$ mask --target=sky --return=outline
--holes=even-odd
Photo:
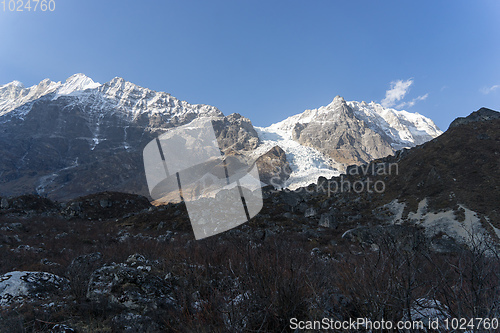
[[[46,78],[63,82],[72,74],[83,73],[101,84],[119,76],[138,85],[158,91],[165,91],[186,102],[215,105],[226,115],[236,112],[251,119],[255,126],[267,126],[305,110],[328,105],[337,94],[348,100],[375,102],[401,110],[420,113],[432,119],[442,130],[446,130],[454,118],[467,115],[483,106],[500,111],[500,0],[389,1],[253,0],[200,1],[180,0],[107,0],[51,0],[53,11],[33,10],[35,2],[31,1],[31,11],[9,11],[9,4],[14,1],[5,0],[0,6],[0,86],[16,79],[28,87]]]

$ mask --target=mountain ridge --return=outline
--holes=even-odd
[[[249,119],[239,116],[226,116],[216,107],[203,104],[191,104],[180,100],[165,92],[159,92],[142,87],[118,77],[101,84],[82,74],[74,74],[63,83],[46,80],[26,89],[19,81],[0,86],[0,125],[5,129],[0,137],[4,159],[1,164],[4,179],[0,184],[0,190],[8,194],[18,194],[36,192],[43,195],[78,196],[107,189],[125,191],[147,195],[147,191],[140,153],[146,144],[168,128],[185,124],[199,117],[211,117],[219,122],[216,129],[217,139],[222,150],[236,147],[236,154],[256,160],[278,146],[285,151],[286,161],[281,153],[270,155],[279,156],[276,176],[279,181],[278,187],[306,185],[315,181],[320,175],[332,176],[342,172],[349,164],[365,162],[395,152],[391,143],[406,143],[395,139],[398,134],[413,139],[412,133],[418,134],[418,124],[412,123],[412,119],[420,119],[424,125],[434,123],[423,116],[403,113],[399,118],[393,111],[387,111],[388,117],[393,116],[395,127],[381,126],[385,118],[372,110],[381,107],[373,103],[347,102],[338,95],[329,105],[293,116],[266,128],[254,128]],[[342,112],[340,126],[329,118],[336,113]],[[334,150],[323,146],[317,142],[330,142],[338,145]],[[293,129],[284,128],[281,132],[273,130],[288,121]],[[427,136],[423,141],[438,134],[439,129],[425,132]],[[85,178],[92,179],[91,184],[86,184]],[[263,175],[267,179],[273,179],[273,175]],[[379,125],[373,123],[371,119],[377,119]],[[298,117],[299,122],[289,122]],[[267,172],[272,172],[272,168],[266,167]],[[415,126],[413,132],[408,124]],[[283,140],[275,142],[280,135]],[[321,123],[321,116],[327,122]],[[63,189],[73,188],[69,192]]]

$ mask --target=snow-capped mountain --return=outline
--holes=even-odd
[[[0,116],[4,115],[20,106],[49,94],[55,93],[55,98],[65,95],[70,95],[73,93],[95,88],[101,86],[90,78],[82,74],[75,74],[67,79],[65,83],[51,81],[49,78],[42,81],[37,85],[27,88],[20,82],[16,81],[0,86]]]
[[[347,165],[365,163],[371,160],[387,156],[402,148],[411,147],[424,143],[438,136],[442,133],[432,120],[417,113],[411,113],[383,107],[379,104],[353,101],[347,102],[340,96],[336,96],[330,104],[316,109],[308,110],[265,128],[256,128],[263,143],[257,150],[258,154],[272,146],[278,145],[284,150],[293,171],[285,186],[292,189],[307,185],[316,181],[320,175],[327,177],[336,176],[344,172]]]
[[[0,87],[0,195],[15,195],[34,192],[58,199],[64,199],[98,191],[113,190],[148,194],[142,162],[142,150],[147,143],[168,128],[188,123],[197,117],[210,117],[214,119],[214,127],[221,149],[225,152],[255,159],[265,155],[259,162],[263,170],[276,171],[281,181],[288,179],[283,185],[293,188],[315,182],[319,176],[334,176],[344,171],[348,164],[357,164],[388,155],[403,147],[409,147],[428,141],[441,133],[431,120],[420,115],[386,108],[374,103],[347,102],[338,96],[327,106],[301,113],[265,128],[254,128],[249,120],[235,113],[226,117],[216,107],[200,104],[190,104],[165,93],[138,86],[118,77],[101,85],[83,74],[75,74],[62,83],[47,79],[27,89],[20,82],[15,81]],[[277,165],[271,160],[275,157],[280,161]],[[270,173],[262,178],[274,179]]]
[[[65,83],[51,81],[47,79],[34,86],[26,88],[19,82],[13,82],[0,87],[0,154],[0,195],[11,195],[34,192],[58,199],[72,197],[97,191],[116,190],[147,194],[142,158],[142,148],[161,131],[167,128],[187,123],[198,117],[212,117],[220,119],[224,116],[217,108],[207,105],[193,105],[167,94],[141,87],[117,77],[106,83],[100,84],[81,74],[76,74],[67,79]]]
[[[166,121],[183,122],[194,119],[197,115],[218,117],[223,115],[216,107],[198,104],[192,105],[184,101],[179,100],[167,93],[155,91],[138,86],[119,77],[115,78],[104,84],[97,83],[83,74],[75,74],[67,79],[65,83],[56,82],[46,79],[31,87],[26,88],[17,80],[0,87],[0,117],[6,115],[11,117],[4,117],[4,121],[9,119],[22,117],[31,111],[32,102],[41,98],[46,100],[55,101],[62,97],[75,97],[70,105],[85,105],[88,114],[112,114],[132,121],[145,114],[149,118],[154,118],[158,121]]]

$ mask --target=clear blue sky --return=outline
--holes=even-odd
[[[432,118],[443,131],[455,117],[467,115],[483,106],[500,111],[500,0],[459,1],[320,1],[316,0],[302,1],[205,1],[136,1],[56,0],[55,12],[9,12],[0,7],[0,85],[17,79],[29,87],[45,78],[61,82],[72,74],[81,72],[102,83],[119,76],[139,85],[160,91],[165,91],[182,100],[214,105],[226,114],[237,112],[252,119],[254,125],[265,126],[308,109],[328,104],[338,94],[348,100],[385,102],[412,112],[417,112]],[[393,98],[385,99],[386,91],[392,88]]]

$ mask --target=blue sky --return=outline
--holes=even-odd
[[[0,7],[0,85],[17,79],[29,87],[45,78],[61,82],[74,73],[84,73],[102,84],[116,76],[154,90],[165,91],[182,100],[214,105],[226,114],[237,112],[250,118],[256,126],[265,126],[307,109],[327,105],[338,94],[348,100],[373,101],[429,116],[444,131],[456,116],[465,116],[483,106],[500,111],[500,0],[459,1],[318,1],[233,1],[133,1],[55,0],[56,7],[54,12],[11,12]]]

